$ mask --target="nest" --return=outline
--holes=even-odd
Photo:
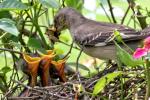
[[[80,80],[78,80],[78,78],[76,76],[68,75],[68,81],[64,83],[58,82],[52,82],[54,83],[50,85],[52,86],[41,87],[40,85],[33,88],[30,87],[24,84],[20,81],[13,81],[17,83],[17,85],[16,87],[12,89],[14,93],[22,87],[26,88],[22,91],[20,96],[12,96],[11,92],[6,93],[5,97],[9,100],[53,100],[102,100],[106,98],[110,100],[122,99],[120,98],[122,97],[127,100],[133,100],[137,99],[139,100],[143,100],[145,96],[146,90],[145,91],[146,85],[145,80],[140,74],[144,69],[138,67],[138,68],[131,69],[127,68],[127,67],[123,69],[125,73],[128,72],[132,73],[133,74],[128,74],[122,75],[122,79],[124,80],[124,84],[122,86],[121,83],[120,77],[117,77],[107,85],[105,87],[97,96],[92,96],[91,94],[93,91],[93,89],[98,80],[103,76],[109,73],[111,73],[118,70],[117,66],[113,66],[113,67],[106,68],[105,70],[101,71],[96,75],[93,76],[89,78],[80,77]],[[81,83],[83,88],[85,88],[81,90],[83,91],[79,91],[78,87],[74,87],[75,84],[79,85]]]

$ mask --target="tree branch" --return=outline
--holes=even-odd
[[[114,23],[117,23],[116,19],[115,19],[113,11],[113,8],[111,4],[110,0],[107,0],[109,7],[112,18],[112,19]]]
[[[129,5],[132,10],[135,16],[136,13],[137,17],[136,17],[139,22],[142,29],[145,29],[143,28],[147,27],[146,18],[147,17],[143,16],[139,9],[140,8],[137,8],[137,12],[135,12],[134,8],[136,4],[135,4],[134,0],[127,0]]]

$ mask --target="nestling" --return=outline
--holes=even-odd
[[[54,25],[57,31],[58,32],[59,32],[65,29],[69,29],[70,32],[72,37],[79,46],[82,47],[84,52],[89,55],[100,59],[110,59],[115,60],[116,58],[116,48],[111,38],[113,34],[114,30],[118,30],[120,33],[125,43],[134,50],[138,45],[140,41],[149,35],[150,35],[150,32],[141,31],[137,31],[129,27],[123,25],[110,23],[100,22],[95,21],[84,17],[84,16],[74,9],[69,7],[68,7],[60,9],[60,10],[56,15],[54,19]],[[125,48],[128,51],[124,46],[121,47]]]

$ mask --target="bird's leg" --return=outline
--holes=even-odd
[[[77,77],[80,83],[81,83],[79,70],[79,59],[82,53],[83,49],[82,47],[77,58],[76,63],[76,70],[75,74],[70,78],[71,81],[74,77],[78,76]]]
[[[79,54],[77,58],[76,65],[76,71],[77,77],[79,81],[79,83],[81,83],[79,70],[79,60],[83,50],[83,47],[82,47]]]
[[[97,63],[96,58],[93,58],[94,62],[93,64],[95,69],[99,74],[100,70],[99,72],[99,66],[97,66]]]
[[[74,40],[73,40],[70,46],[70,48],[68,52],[63,58],[63,59],[67,57],[71,52],[72,48],[73,48]]]

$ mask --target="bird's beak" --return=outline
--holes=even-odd
[[[52,26],[54,27],[49,28],[50,31],[56,32],[56,30],[57,32],[56,27]]]
[[[54,31],[54,35],[58,40],[61,33],[56,31],[55,33]]]
[[[40,66],[42,70],[42,84],[43,86],[47,86],[51,84],[49,82],[50,76],[49,69],[51,64],[52,58],[55,57],[55,54],[53,50],[47,50],[47,54],[41,54],[41,60],[42,58],[41,62],[41,66]]]
[[[51,62],[55,67],[58,72],[59,77],[62,82],[66,82],[67,81],[64,70],[65,68],[66,59],[62,59],[64,60],[53,61]]]
[[[30,86],[33,87],[36,85],[37,81],[37,77],[39,64],[41,60],[41,58],[39,57],[32,57],[28,55],[24,54],[23,53],[23,57],[26,62],[27,62],[28,66],[27,65],[27,70],[29,70],[31,77],[31,81]]]
[[[54,27],[49,28],[48,30],[53,32],[55,37],[58,39],[59,39],[60,32],[57,30],[57,28],[53,26]]]

